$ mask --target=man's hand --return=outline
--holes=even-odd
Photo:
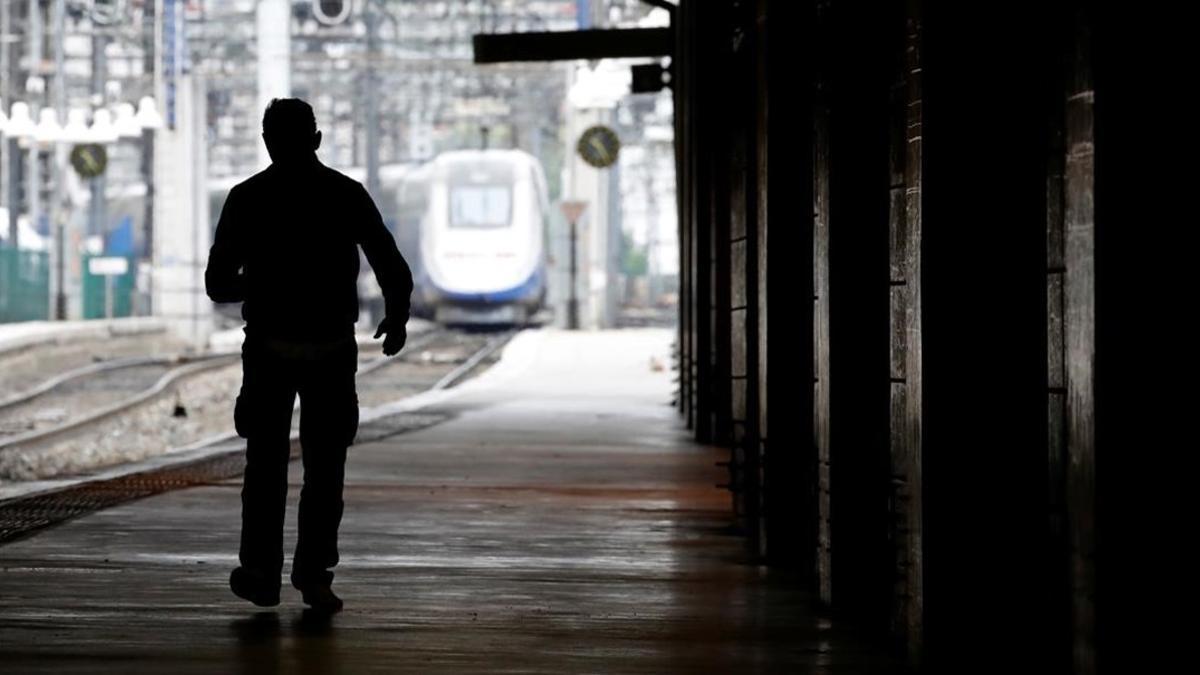
[[[390,319],[390,317],[385,317],[381,322],[374,337],[377,339],[381,336],[386,335],[383,344],[383,353],[388,356],[394,355],[400,352],[406,342],[407,336],[405,324],[396,322]]]

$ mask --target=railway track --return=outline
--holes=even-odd
[[[195,357],[172,355],[125,357],[93,363],[51,376],[33,387],[0,399],[0,456],[9,448],[28,445],[60,436],[65,432],[114,417],[135,407],[171,393],[175,385],[188,377],[210,370],[209,366],[195,366],[198,362],[218,367],[235,364],[237,354],[230,353]],[[360,369],[360,375],[370,374],[395,362],[401,355],[369,359]],[[446,333],[439,330],[417,336],[406,350],[421,349],[445,337]]]
[[[73,369],[51,377],[29,389],[0,399],[0,412],[25,404],[67,384],[101,373],[130,368],[162,364],[171,361],[170,357],[151,357],[133,357],[99,362]]]
[[[51,337],[44,336],[37,342],[0,347],[0,391],[6,395],[10,392],[25,389],[32,382],[39,382],[47,373],[68,369],[77,370],[149,355],[186,353],[186,345],[166,334],[165,330],[154,332],[142,332],[118,331],[114,328],[102,336],[90,334],[80,335],[67,334]]]
[[[193,445],[194,449],[212,448],[214,452],[199,459],[127,473],[116,477],[79,483],[60,489],[0,501],[0,544],[26,536],[43,528],[113,505],[174,489],[217,482],[240,475],[244,468],[243,450],[234,433],[224,433]],[[414,337],[399,355],[369,359],[360,365],[358,376],[360,390],[369,389],[373,380],[402,382],[414,372],[405,365],[435,363],[438,375],[424,378],[420,391],[395,392],[399,398],[417,393],[444,389],[458,384],[485,364],[515,335],[516,331],[487,335],[468,335],[444,329],[436,330]],[[122,405],[127,410],[145,401],[169,394],[170,384],[204,369],[236,363],[236,356],[224,355],[179,366],[160,378],[155,386],[110,407],[50,429],[0,441],[0,471],[3,467],[4,456],[38,441],[67,436],[77,439],[95,431],[95,424],[119,417]],[[389,435],[422,428],[441,421],[445,416],[427,413],[402,413],[363,424],[358,438]],[[299,445],[293,440],[293,458],[298,457]]]
[[[481,334],[464,333],[446,329],[437,329],[415,339],[398,356],[374,358],[359,367],[358,386],[360,404],[369,407],[420,393],[424,391],[448,388],[461,381],[477,368],[511,337],[513,333]]]
[[[177,356],[145,356],[110,360],[77,368],[49,378],[30,389],[0,400],[0,443],[16,435],[42,429],[104,407],[119,399],[139,393],[152,387],[174,367],[178,367],[196,360]]]
[[[219,354],[200,358],[158,357],[137,357],[90,365],[57,375],[26,391],[0,402],[0,478],[23,479],[37,473],[36,469],[21,465],[21,460],[38,453],[71,451],[64,445],[85,443],[105,425],[111,427],[122,418],[177,395],[179,386],[195,376],[237,363],[237,354]],[[368,358],[359,368],[358,379],[362,404],[369,406],[410,396],[425,390],[448,388],[469,374],[510,337],[511,333],[486,336],[459,333],[442,328],[415,337],[398,356]],[[230,431],[212,438],[228,439],[234,435]],[[45,412],[50,411],[68,419],[59,420]],[[113,394],[125,394],[116,401]],[[295,405],[297,412],[301,403],[298,398]],[[142,380],[142,387],[131,386]]]
[[[6,400],[0,406],[4,416],[0,420],[24,422],[30,429],[23,432],[5,434],[0,426],[0,477],[12,477],[14,459],[21,453],[35,452],[46,447],[74,441],[93,433],[97,426],[154,404],[173,395],[181,383],[202,373],[236,363],[237,357],[232,354],[215,354],[196,357],[150,357],[129,359],[77,369],[52,378],[28,391]],[[149,384],[113,401],[111,395],[129,387],[114,386],[96,387],[91,396],[79,397],[79,391],[58,393],[71,384],[120,376],[140,369],[143,380],[147,374],[155,375]],[[90,402],[91,406],[72,415],[66,413],[66,420],[38,429],[36,407],[40,400],[57,394],[59,404]],[[29,414],[24,420],[13,413]]]

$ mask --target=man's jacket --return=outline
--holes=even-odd
[[[367,191],[361,184],[320,163],[315,157],[298,165],[275,164],[234,187],[228,195],[217,226],[205,276],[207,294],[215,303],[243,302],[242,312],[248,332],[291,341],[319,341],[339,338],[351,334],[359,311],[357,287],[360,245],[374,272],[385,299],[386,313],[393,323],[403,326],[408,317],[413,282],[411,272]]]

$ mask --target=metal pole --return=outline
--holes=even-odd
[[[6,226],[8,233],[8,244],[12,251],[11,263],[6,266],[6,276],[3,280],[6,307],[11,311],[18,293],[19,243],[19,218],[21,210],[22,151],[16,138],[6,137],[4,145],[4,174],[5,200],[8,216]],[[10,106],[17,96],[17,83],[20,79],[20,59],[13,53],[15,42],[0,44],[0,76],[4,77],[3,102]],[[19,6],[0,0],[0,34],[7,38],[16,35],[15,29],[14,10],[19,11]]]
[[[13,29],[12,3],[0,1],[0,37],[4,40],[0,45],[0,76],[3,80],[3,85],[0,89],[0,96],[6,105],[12,104],[16,90],[14,82],[18,80],[11,45],[7,40],[16,33]],[[4,145],[4,165],[5,203],[8,209],[8,221],[5,225],[8,231],[8,243],[13,249],[17,249],[17,213],[20,209],[13,198],[14,192],[12,187],[18,179],[19,171],[13,172],[12,156],[19,156],[20,151],[14,139],[9,139]],[[10,280],[5,280],[6,287],[11,288]]]
[[[27,10],[27,52],[30,76],[40,77],[43,52],[41,9],[38,0],[29,0]],[[40,192],[41,188],[40,169],[40,150],[33,141],[27,159],[27,167],[25,180],[27,209],[29,224],[36,229],[40,224]],[[30,113],[34,120],[38,119],[39,106],[35,97],[29,97]],[[55,255],[52,247],[50,254]],[[52,308],[47,307],[48,314]]]
[[[105,318],[109,319],[113,318],[113,279],[114,275],[110,274],[104,274],[105,284]]]
[[[657,307],[658,294],[657,289],[657,242],[658,214],[654,178],[657,171],[657,162],[654,143],[650,143],[647,155],[649,171],[646,176],[646,188],[647,193],[646,204],[647,234],[647,290],[650,307]]]
[[[144,129],[142,135],[141,172],[145,190],[143,205],[143,252],[142,259],[147,268],[144,303],[140,309],[143,315],[153,315],[153,289],[155,188],[154,179],[154,129]],[[162,26],[160,18],[163,14],[162,5],[163,0],[156,0],[146,4],[144,22],[149,23],[152,30],[144,31],[146,38],[144,45],[144,71],[154,73],[153,94],[158,105],[163,106],[165,102],[161,63],[162,33]],[[135,278],[140,278],[140,273],[135,271]]]
[[[144,129],[142,135],[142,149],[141,168],[145,189],[143,220],[143,233],[144,253],[143,258],[146,264],[151,267],[151,273],[147,275],[147,282],[144,315],[153,315],[153,275],[152,270],[154,262],[154,223],[155,201],[154,162],[154,129]]]
[[[104,173],[90,179],[89,235],[106,235],[107,226],[106,178]],[[92,45],[92,66],[91,91],[94,104],[102,106],[106,103],[105,85],[107,66],[105,52],[108,37],[98,33],[93,36]]]
[[[19,215],[23,207],[21,203],[22,159],[22,151],[16,138],[7,137],[5,144],[5,175],[6,203],[8,210],[8,220],[9,244],[15,250],[18,246],[19,227],[18,229]],[[5,42],[2,46],[3,74],[5,81],[3,93],[3,102],[10,107],[18,96],[18,84],[21,78],[20,59],[13,53],[15,42],[11,44]],[[11,3],[0,1],[0,20],[3,24],[3,33],[4,37],[15,36],[15,25],[14,12],[19,7]],[[8,282],[15,283],[15,277]]]
[[[50,210],[55,230],[57,256],[56,271],[55,319],[64,321],[67,317],[67,297],[65,285],[65,256],[68,250],[65,240],[67,234],[66,230],[65,193],[64,187],[65,177],[66,150],[63,143],[57,142],[54,146],[54,179],[53,202]],[[66,107],[66,81],[64,71],[65,54],[64,49],[66,14],[65,0],[56,0],[54,7],[54,22],[57,38],[54,42],[55,72],[54,89],[54,102],[59,125],[63,125],[67,114]]]
[[[22,208],[21,199],[21,190],[22,172],[21,163],[23,158],[18,139],[9,137],[6,142],[7,179],[6,188],[7,193],[6,200],[8,211],[8,221],[7,225],[9,234],[8,239],[10,247],[14,249],[18,247],[19,229],[18,225],[20,212]]]
[[[6,188],[5,201],[8,211],[8,222],[4,225],[8,233],[8,245],[12,250],[12,262],[7,264],[0,264],[5,276],[0,281],[0,313],[11,311],[17,293],[17,270],[19,262],[18,231],[17,223],[19,206],[13,198],[13,194],[20,194],[12,189],[19,177],[19,170],[13,171],[13,157],[20,158],[20,150],[13,138],[4,144],[3,182]],[[11,44],[7,41],[10,36],[16,36],[13,28],[12,3],[0,0],[0,35],[4,40],[0,45],[0,79],[4,85],[0,89],[4,104],[10,104],[14,99],[16,74],[13,66],[16,59],[12,59]],[[0,315],[0,321],[6,318]]]
[[[64,288],[65,277],[64,260],[65,247],[64,243],[65,233],[61,220],[56,218],[54,223],[56,264],[55,268],[56,288],[53,319],[58,320],[66,320],[66,296]]]
[[[380,56],[379,24],[380,18],[373,2],[365,4],[363,17],[366,29],[366,49],[367,53],[365,73],[365,89],[364,93],[365,115],[366,188],[373,198],[378,199],[382,196],[379,173],[380,157],[380,127],[378,91],[375,62]]]
[[[579,318],[577,288],[577,219],[571,221],[570,236],[570,243],[569,290],[567,328],[573,330],[579,330]]]
[[[291,95],[290,41],[291,19],[291,0],[259,0],[256,9],[257,55],[257,91],[258,103],[255,120],[259,121],[270,101],[275,98],[285,98]],[[257,146],[260,169],[272,163],[264,143],[259,142]]]

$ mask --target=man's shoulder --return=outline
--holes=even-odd
[[[323,179],[345,190],[357,191],[364,190],[362,184],[356,180],[338,170],[323,164],[322,163],[321,170]]]
[[[228,195],[251,196],[258,194],[273,194],[292,187],[292,181],[297,180],[297,176],[279,172],[274,166],[269,166],[233,186]],[[337,170],[320,163],[316,168],[315,174],[310,173],[307,178],[299,178],[310,187],[326,193],[330,191],[343,195],[365,195],[366,191],[363,185],[358,181]]]
[[[236,184],[230,189],[230,194],[250,192],[263,186],[269,181],[269,168],[260,171],[256,173]]]

